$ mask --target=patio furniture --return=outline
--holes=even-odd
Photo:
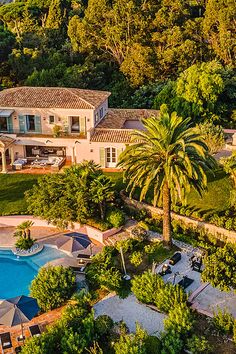
[[[23,335],[22,337],[22,333],[21,335],[17,337],[17,341],[19,342],[25,340],[25,336]]]
[[[180,285],[184,290],[191,285],[194,281],[193,279],[189,278],[186,276],[184,276],[182,280],[179,282],[178,281],[178,285]]]
[[[23,296],[19,296],[5,300],[0,303],[0,324],[11,327],[21,324],[21,336],[24,345],[23,323],[29,322],[40,310],[38,305],[36,299],[22,295]],[[9,344],[8,338],[6,341]]]
[[[1,333],[0,335],[0,339],[1,345],[3,352],[6,349],[12,348],[12,343],[11,339],[10,332],[4,332],[6,333]]]
[[[16,170],[22,170],[24,165],[26,165],[27,161],[27,159],[22,159],[18,158],[20,159],[15,160],[13,164],[12,165],[13,169]]]
[[[31,325],[33,326],[29,326],[29,330],[32,337],[35,336],[39,336],[41,335],[41,331],[38,325]]]
[[[169,263],[169,264],[174,265],[181,260],[181,253],[179,252],[177,252],[170,258]]]
[[[163,276],[167,274],[171,274],[172,272],[170,265],[166,264],[165,263],[162,267],[161,271],[158,273],[159,275]]]

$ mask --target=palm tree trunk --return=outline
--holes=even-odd
[[[170,190],[167,182],[166,181],[163,187],[163,242],[165,246],[169,248],[172,246],[171,229],[171,201]]]

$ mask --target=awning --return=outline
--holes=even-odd
[[[0,117],[10,117],[11,115],[14,111],[15,110],[1,110],[0,113]]]

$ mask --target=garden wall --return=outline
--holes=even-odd
[[[218,239],[224,241],[228,241],[236,244],[236,232],[227,230],[223,228],[217,226],[194,218],[180,215],[175,213],[176,212],[171,212],[172,219],[175,220],[180,221],[187,226],[198,229],[199,231],[203,230],[207,233],[214,235]],[[124,201],[127,205],[139,210],[144,208],[149,211],[152,217],[163,214],[163,210],[160,208],[151,206],[151,205],[129,198],[121,191],[121,196]]]

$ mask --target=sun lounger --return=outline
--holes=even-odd
[[[169,264],[174,265],[181,260],[181,253],[179,252],[177,252],[170,258],[169,263]]]
[[[12,348],[12,344],[11,339],[10,332],[4,332],[6,333],[1,333],[0,336],[1,345],[3,350],[10,348]]]
[[[41,331],[38,325],[32,325],[34,326],[30,326],[29,329],[31,336],[37,336],[41,335]]]
[[[179,285],[184,289],[185,289],[192,284],[194,280],[190,278],[189,278],[186,276],[182,277],[184,278],[177,284]]]

